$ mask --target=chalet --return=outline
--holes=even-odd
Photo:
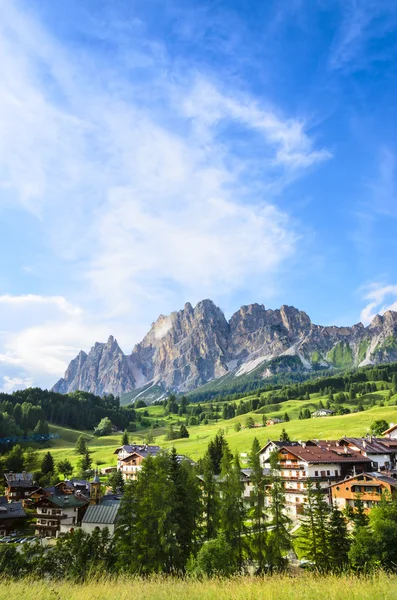
[[[0,538],[7,535],[19,528],[23,525],[27,517],[26,513],[22,505],[22,501],[12,502],[8,502],[6,496],[0,496]]]
[[[384,431],[382,435],[383,435],[390,439],[394,439],[397,440],[397,424],[393,424],[393,422],[390,427],[385,431]]]
[[[270,455],[275,451],[277,451],[281,448],[287,445],[292,447],[296,447],[301,445],[301,443],[296,441],[297,442],[288,442],[288,443],[280,441],[276,441],[268,440],[268,442],[261,448],[260,453],[260,461],[262,466],[269,462]]]
[[[394,467],[396,463],[397,443],[397,439],[394,444],[388,440],[369,436],[366,438],[356,438],[344,437],[339,440],[339,445],[348,447],[359,452],[371,460],[375,469],[389,469]]]
[[[121,471],[125,480],[136,479],[137,473],[141,470],[143,461],[149,456],[155,456],[160,450],[160,446],[142,445],[132,444],[134,445],[125,445],[120,447],[115,450],[114,454],[117,454],[117,470]]]
[[[358,496],[363,503],[364,508],[367,512],[381,501],[382,497],[391,495],[397,488],[397,481],[383,473],[375,472],[363,473],[332,484],[330,487],[332,501],[341,511],[347,507],[354,508]]]
[[[347,476],[371,470],[372,466],[371,460],[358,452],[347,447],[338,447],[335,442],[322,443],[316,440],[296,445],[286,444],[278,448],[278,460],[280,467],[280,474],[284,484],[287,508],[290,515],[295,518],[304,511],[304,506],[307,501],[307,484],[308,480],[319,484],[329,502],[329,488],[330,484]],[[269,462],[264,460],[265,452],[261,456],[262,466],[270,468]]]
[[[275,418],[271,418],[266,421],[266,426],[270,426],[282,423],[284,421],[281,419]]]
[[[34,505],[36,511],[34,515],[36,517],[35,530],[36,535],[42,537],[58,537],[62,533],[66,533],[75,527],[80,525],[84,513],[89,504],[89,500],[81,494],[61,494],[59,495],[46,495],[36,501]]]
[[[94,505],[89,506],[82,520],[81,526],[84,531],[91,534],[94,530],[98,529],[102,530],[106,528],[108,529],[110,534],[113,535],[115,530],[120,503],[121,502],[112,502],[114,503]]]
[[[23,472],[21,473],[13,473],[11,472],[4,475],[6,483],[5,495],[8,501],[17,501],[22,500],[29,496],[32,492],[32,491],[38,487],[34,482],[32,473]]]

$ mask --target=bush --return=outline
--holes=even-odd
[[[196,559],[191,566],[190,569],[197,575],[210,577],[215,576],[229,576],[233,573],[235,566],[232,559],[232,551],[230,545],[226,542],[225,537],[221,535],[204,543],[197,555]]]

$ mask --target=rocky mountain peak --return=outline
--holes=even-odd
[[[360,323],[350,327],[325,327],[313,324],[307,314],[292,306],[284,305],[274,310],[257,303],[243,306],[227,321],[222,310],[209,299],[205,299],[192,306],[188,301],[182,310],[159,316],[141,342],[135,346],[130,355],[125,355],[112,334],[105,343],[96,342],[87,355],[83,350],[70,363],[63,378],[53,387],[55,391],[68,392],[80,389],[99,394],[107,393],[122,394],[144,386],[158,385],[165,390],[185,392],[221,376],[235,377],[255,371],[256,377],[269,375],[280,370],[310,370],[319,365],[323,368],[344,368],[397,359],[397,313],[389,310],[382,316],[376,316],[367,328]]]

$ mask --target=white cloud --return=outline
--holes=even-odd
[[[25,309],[29,307],[40,306],[49,307],[53,306],[68,315],[73,316],[81,315],[83,311],[80,307],[74,306],[63,297],[61,296],[43,296],[32,294],[28,294],[17,296],[7,295],[0,295],[0,304],[19,309]]]
[[[177,72],[165,49],[148,43],[129,56],[101,64],[78,45],[69,53],[34,18],[11,1],[3,4],[0,26],[0,63],[2,67],[2,85],[0,91],[0,181],[2,203],[19,204],[38,218],[49,249],[49,259],[64,265],[61,295],[0,296],[0,303],[7,309],[0,321],[4,345],[0,346],[0,363],[22,369],[39,381],[58,377],[79,349],[120,330],[125,342],[135,343],[158,313],[180,307],[184,300],[196,301],[205,296],[228,297],[238,289],[272,288],[274,275],[297,252],[298,229],[287,213],[278,207],[268,191],[278,181],[284,186],[312,166],[330,158],[330,153],[316,144],[303,117],[288,117],[241,91],[229,90],[205,77]],[[224,130],[236,125],[247,144]],[[141,66],[146,52],[145,78],[133,72]],[[128,64],[128,77],[117,70],[117,64]]]
[[[6,393],[11,393],[16,390],[30,388],[33,384],[33,380],[30,378],[25,378],[15,377],[3,376],[3,383],[0,389],[1,392]]]
[[[397,311],[397,285],[386,285],[386,286],[375,283],[370,286],[369,291],[364,296],[365,299],[370,301],[361,312],[361,320],[365,325],[369,324],[376,315],[379,314],[383,315],[386,311],[390,310]],[[386,298],[388,302],[385,302]]]

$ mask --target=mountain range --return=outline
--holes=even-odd
[[[320,369],[343,369],[397,360],[397,312],[388,311],[383,315],[377,315],[366,328],[361,322],[350,327],[324,326],[313,324],[306,313],[291,306],[284,306],[276,310],[266,309],[263,305],[255,304],[243,306],[227,321],[222,311],[210,300],[202,300],[194,308],[187,302],[183,309],[166,316],[160,315],[142,341],[134,347],[130,354],[124,354],[113,335],[104,343],[95,343],[88,354],[82,350],[69,365],[64,376],[54,386],[52,390],[63,393],[82,390],[101,395],[108,393],[120,396],[129,392],[155,388],[163,392],[187,392],[226,375],[236,378],[255,372],[256,376],[265,378],[280,372],[314,371]]]

